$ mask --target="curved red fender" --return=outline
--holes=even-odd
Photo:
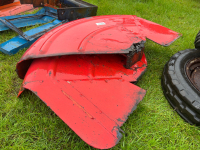
[[[137,105],[143,98],[146,92],[142,89],[129,82],[137,81],[137,78],[143,74],[146,68],[147,64],[145,56],[129,69],[124,68],[125,57],[121,55],[75,55],[56,57],[43,58],[35,59],[32,63],[25,76],[20,95],[24,88],[28,89],[34,93],[62,119],[80,138],[93,147],[101,149],[107,149],[113,147],[118,143],[122,136],[120,132],[120,128],[127,119],[130,114],[136,109]]]
[[[162,26],[152,22],[135,16],[129,15],[112,15],[110,16],[98,16],[87,18],[81,19],[67,23],[56,28],[44,35],[33,44],[25,53],[22,57],[20,61],[17,65],[17,69],[19,77],[23,79],[24,76],[29,66],[31,61],[26,61],[35,58],[40,58],[45,57],[66,55],[83,54],[108,54],[113,53],[128,54],[130,51],[130,47],[134,44],[145,40],[146,37],[161,45],[166,46],[170,44],[180,36],[180,34]]]
[[[54,29],[43,36],[32,45],[25,53],[20,60],[16,67],[17,72],[20,78],[24,79],[19,96],[26,88],[33,92],[42,100],[78,135],[87,143],[95,148],[106,149],[113,147],[118,143],[122,136],[120,132],[120,128],[127,119],[130,114],[135,110],[137,105],[143,98],[146,92],[133,84],[145,71],[147,66],[147,62],[143,52],[144,46],[144,42],[146,37],[156,42],[165,46],[171,43],[181,35],[177,33],[154,23],[135,16],[126,15],[128,16],[103,16],[87,18],[70,22]],[[129,65],[127,68],[127,60]],[[135,63],[129,63],[130,61]]]

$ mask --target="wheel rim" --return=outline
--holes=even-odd
[[[194,86],[199,92],[200,90],[200,58],[195,58],[191,60],[187,63],[186,68],[186,73],[189,79]]]

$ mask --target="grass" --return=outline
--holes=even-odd
[[[162,47],[149,40],[146,43],[145,53],[148,61],[148,67],[147,71],[137,85],[147,91],[146,95],[135,111],[129,117],[126,123],[121,127],[125,132],[119,144],[112,148],[113,150],[128,149],[194,149],[199,149],[200,145],[200,132],[199,128],[184,122],[170,106],[162,93],[161,82],[161,75],[165,64],[174,53],[189,48],[194,48],[194,38],[199,30],[200,12],[200,2],[197,0],[108,0],[85,0],[98,6],[98,15],[108,15],[119,14],[136,15],[143,18],[157,23],[183,34],[184,35],[168,47]],[[34,149],[94,149],[81,140],[59,117],[37,97],[32,92],[25,92],[20,99],[16,97],[22,82],[18,77],[15,71],[16,64],[25,51],[23,50],[13,56],[7,56],[0,52],[0,140],[0,149],[6,149],[4,150],[15,149],[25,150]],[[15,32],[11,31],[0,32],[0,41],[1,43],[17,35]],[[23,28],[23,31],[31,29],[31,27]]]

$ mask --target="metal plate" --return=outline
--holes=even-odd
[[[20,66],[26,66],[27,63],[26,60],[37,58],[56,56],[66,55],[83,54],[109,54],[113,53],[124,54],[129,54],[133,52],[133,44],[139,43],[143,41],[148,38],[161,45],[166,46],[170,44],[175,40],[180,37],[180,34],[162,26],[144,19],[135,16],[127,15],[115,15],[113,16],[100,16],[81,19],[67,23],[54,29],[46,34],[32,45],[25,53],[18,64],[17,67],[20,78],[23,78],[25,74],[19,72],[23,72]]]
[[[98,7],[89,3],[85,2],[81,0],[45,0],[36,0],[38,1],[30,0],[21,0],[21,3],[26,4],[33,4],[35,8],[36,7],[39,7],[44,6],[51,7],[55,9],[57,9],[58,19],[60,20],[64,20],[68,19],[70,21],[74,20],[91,16],[96,16],[97,11]]]
[[[30,38],[30,40],[29,41],[21,37],[20,35],[13,38],[1,44],[0,45],[0,51],[6,54],[11,55],[15,54],[16,53],[20,50],[24,48],[26,48],[28,47],[34,42],[41,36],[50,29],[55,26],[59,25],[61,22],[60,20],[56,20],[51,23],[46,24],[42,26],[35,28],[25,32],[24,34],[31,37],[32,36],[35,38]],[[38,36],[36,35],[39,33],[41,32],[44,33]]]
[[[48,22],[52,21],[57,18],[57,11],[55,9],[46,7],[39,10],[36,14],[20,15],[13,16],[1,17],[0,19],[2,20],[6,20],[6,19],[10,21],[16,28],[22,28],[20,27],[30,26],[38,24],[48,23]],[[0,31],[4,31],[9,29],[9,27],[4,24],[1,21],[0,24]],[[50,14],[54,14],[54,16],[52,15]]]
[[[71,6],[77,6],[77,8],[67,8],[63,10],[67,10],[64,14],[58,9],[59,10],[49,7],[45,7],[43,8],[35,14],[28,15],[10,16],[0,18],[0,31],[8,30],[9,28],[13,30],[19,34],[20,36],[14,38],[0,45],[0,51],[6,54],[12,55],[19,51],[19,49],[24,48],[29,46],[38,38],[40,33],[44,33],[40,30],[41,28],[40,27],[33,30],[36,34],[35,37],[32,33],[34,32],[28,32],[24,33],[17,28],[28,26],[45,23],[52,21],[57,18],[59,18],[59,20],[69,21],[80,18],[84,17],[88,17],[92,15],[96,15],[97,7],[93,7],[96,9],[90,8],[94,6],[93,5],[85,2],[75,1],[68,0],[70,1],[63,1],[63,4]],[[57,14],[57,10],[61,14],[59,15]],[[53,4],[50,0],[49,4]],[[30,36],[34,39],[30,39],[29,37]],[[16,40],[20,42],[16,43]],[[87,7],[88,8],[83,8],[83,7]],[[62,17],[57,17],[60,16]],[[28,35],[25,34],[27,33]]]
[[[9,16],[15,15],[20,13],[23,12],[30,10],[34,9],[33,8],[33,5],[31,4],[27,4],[21,5],[20,2],[15,2],[13,3],[1,6],[0,7],[0,17]]]
[[[113,147],[118,143],[122,136],[120,128],[127,119],[130,114],[136,109],[137,105],[143,98],[146,92],[142,89],[129,82],[136,81],[139,76],[143,74],[146,69],[147,64],[145,56],[130,69],[126,69],[124,66],[126,59],[124,56],[120,55],[106,54],[108,55],[76,55],[35,59],[30,66],[23,82],[22,91],[20,91],[19,96],[21,94],[24,88],[30,90],[34,93],[62,119],[80,138],[93,147],[101,149],[107,149]]]
[[[142,89],[134,85],[138,78],[142,76],[146,69],[147,64],[145,56],[143,52],[145,40],[148,38],[164,46],[171,44],[176,39],[180,36],[180,34],[157,24],[135,16],[125,15],[117,16],[104,16],[92,17],[69,22],[52,30],[43,36],[28,49],[17,64],[16,69],[19,77],[24,80],[19,95],[26,89],[30,90],[34,93],[50,107],[67,125],[87,143],[95,148],[106,149],[113,147],[118,143],[122,136],[120,127],[127,119],[130,114],[135,110],[137,105],[143,98],[146,92]]]
[[[89,8],[85,7],[84,9],[84,7],[80,8],[76,7],[78,8],[73,7],[75,8],[63,8],[57,9],[58,17],[58,19],[62,20],[67,19],[70,21],[75,20],[82,18],[88,17],[91,16],[96,16],[97,11],[97,7]]]

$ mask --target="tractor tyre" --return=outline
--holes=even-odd
[[[162,86],[164,94],[166,98],[170,104],[174,109],[186,122],[200,126],[200,72],[200,51],[196,49],[188,49],[186,50],[180,51],[172,56],[169,61],[169,62],[166,63],[162,76]],[[190,80],[192,79],[196,80],[194,81]]]
[[[200,30],[196,36],[194,44],[196,49],[200,49]]]

